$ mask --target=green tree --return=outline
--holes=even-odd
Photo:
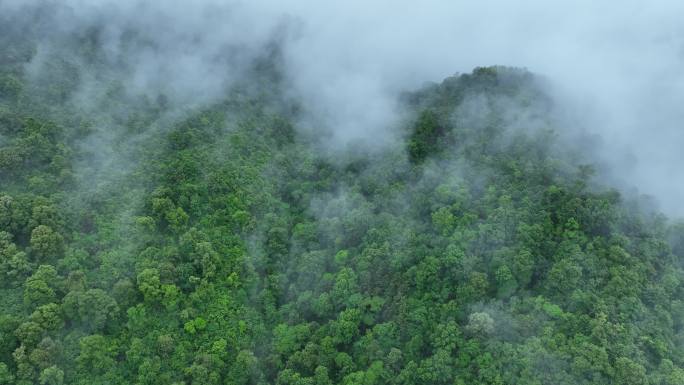
[[[10,385],[14,383],[15,376],[14,378],[14,376],[10,371],[6,363],[0,363],[0,384],[5,385]]]
[[[158,301],[161,297],[162,294],[161,283],[159,275],[159,271],[156,269],[145,269],[137,276],[137,280],[138,288],[143,295],[146,301],[151,302]]]
[[[84,292],[77,291],[73,291],[69,293],[64,297],[63,302],[64,313],[70,319],[79,323],[88,332],[102,331],[107,325],[112,326],[117,318],[119,312],[119,308],[115,300],[109,296],[106,292],[100,289],[91,289]]]
[[[80,339],[79,344],[80,350],[76,359],[76,363],[81,375],[100,375],[105,373],[111,369],[115,364],[113,347],[105,337],[101,335],[89,335]]]
[[[52,366],[43,370],[40,375],[39,380],[41,385],[64,385],[64,372],[56,366]]]
[[[38,225],[31,233],[31,237],[30,241],[32,253],[37,261],[44,261],[53,260],[62,256],[64,240],[62,236],[54,231],[49,227],[45,225]]]

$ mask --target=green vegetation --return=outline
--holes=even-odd
[[[79,69],[107,74],[96,45],[56,54],[38,78],[27,74],[24,64],[36,53],[29,37],[8,31],[0,44],[0,135],[0,384],[290,384],[294,385],[353,384],[567,384],[672,385],[684,383],[683,228],[669,225],[663,217],[628,205],[616,191],[595,187],[590,166],[574,162],[554,134],[550,102],[527,71],[505,68],[482,68],[403,96],[404,108],[414,116],[401,127],[405,142],[378,150],[323,153],[316,137],[297,130],[301,106],[283,97],[276,64],[256,63],[251,77],[211,105],[180,109],[164,97],[126,96],[115,76],[99,79],[85,107],[79,93]]]

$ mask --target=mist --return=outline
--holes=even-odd
[[[684,218],[678,199],[683,193],[681,107],[684,97],[684,29],[680,22],[684,6],[673,2],[541,2],[390,1],[329,3],[309,1],[0,0],[0,308],[0,383],[82,383],[255,384],[412,383],[684,384],[684,226],[667,220]]]
[[[38,73],[53,49],[60,49],[60,37],[99,26],[109,68],[124,74],[123,81],[128,94],[164,95],[178,106],[207,104],[219,97],[227,88],[245,79],[249,64],[275,42],[281,51],[286,93],[304,106],[299,128],[315,133],[326,129],[330,137],[326,148],[330,151],[361,142],[372,148],[401,140],[401,132],[395,128],[401,119],[397,104],[397,94],[478,66],[497,65],[523,67],[547,79],[558,111],[570,118],[557,129],[600,136],[600,147],[591,156],[604,167],[600,175],[613,185],[654,196],[668,216],[684,216],[677,199],[684,194],[683,156],[679,149],[683,139],[681,106],[684,101],[684,28],[681,23],[684,4],[675,1],[625,2],[564,1],[551,3],[535,0],[513,3],[504,1],[456,2],[429,0],[420,4],[404,1],[350,1],[339,3],[308,1],[230,1],[204,0],[192,2],[97,1],[71,0],[58,2],[6,0],[0,3],[0,11],[20,20],[39,7],[51,4],[41,23],[30,25],[45,40],[27,67]],[[104,78],[84,75],[76,98],[88,102]],[[138,45],[129,45],[129,36],[137,36]]]
[[[288,48],[291,75],[299,91],[319,110],[330,112],[331,106],[338,106],[332,122],[355,122],[354,128],[339,124],[339,138],[366,136],[379,143],[388,135],[388,122],[392,122],[391,97],[401,90],[413,88],[428,80],[437,81],[453,73],[470,71],[473,67],[494,64],[522,67],[547,78],[558,109],[573,118],[558,128],[600,135],[602,139],[601,153],[592,155],[607,168],[603,176],[621,187],[636,186],[640,192],[654,195],[668,214],[678,216],[684,214],[678,202],[684,191],[684,176],[679,165],[684,161],[679,148],[683,139],[681,106],[684,98],[684,29],[680,22],[684,7],[681,3],[670,1],[652,3],[572,1],[550,3],[541,1],[508,2],[500,1],[466,2],[428,1],[418,9],[407,2],[346,3],[316,11],[317,4],[299,5],[294,12],[303,18],[306,32]]]

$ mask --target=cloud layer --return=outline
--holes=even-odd
[[[547,78],[553,85],[556,99],[577,128],[600,135],[604,141],[598,158],[611,166],[613,183],[636,186],[641,192],[656,196],[665,211],[672,216],[684,215],[678,201],[684,194],[684,156],[680,148],[684,140],[683,120],[684,90],[684,3],[676,1],[560,1],[551,3],[539,0],[512,2],[500,0],[470,1],[427,0],[420,3],[398,0],[327,2],[304,0],[219,1],[215,0],[148,2],[137,0],[66,1],[0,0],[0,11],[27,15],[26,8],[52,4],[54,10],[43,25],[46,38],[99,26],[104,29],[102,42],[112,63],[122,60],[129,88],[137,92],[163,92],[173,94],[179,102],[205,102],[242,77],[244,69],[273,40],[281,41],[287,82],[291,93],[302,100],[312,119],[303,124],[329,126],[338,144],[360,139],[379,144],[396,139],[396,94],[459,72],[469,72],[473,67],[498,64],[524,67]],[[126,45],[131,31],[140,37],[138,46]]]

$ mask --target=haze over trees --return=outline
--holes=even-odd
[[[394,130],[401,139],[378,147],[363,141],[329,151],[325,130],[310,130],[306,104],[290,93],[281,66],[282,52],[276,42],[247,62],[241,80],[225,86],[211,102],[186,103],[176,95],[136,93],[125,87],[124,71],[102,42],[105,28],[67,31],[49,53],[39,46],[41,32],[0,17],[0,379],[0,384],[176,384],[380,385],[385,384],[568,384],[675,385],[684,383],[683,228],[598,180],[585,152],[562,140],[553,103],[540,78],[522,68],[482,67],[403,94]],[[38,52],[47,56],[39,69],[30,66]],[[149,43],[131,33],[126,42],[132,46]]]

